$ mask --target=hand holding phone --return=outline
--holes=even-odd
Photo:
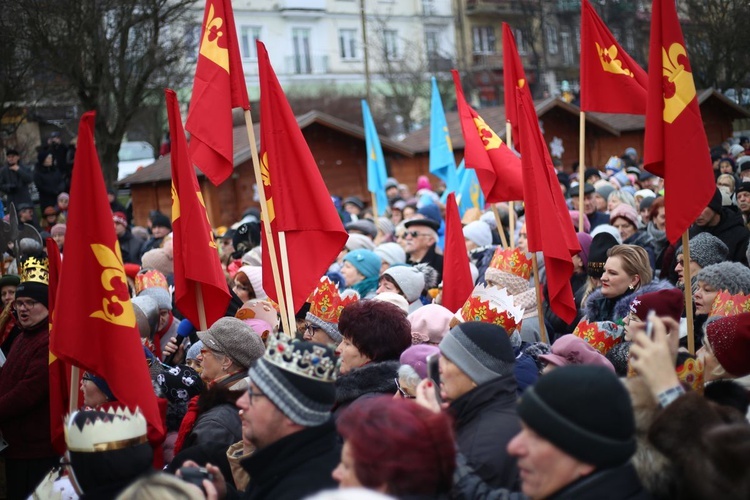
[[[439,353],[429,355],[426,359],[427,365],[428,378],[430,378],[434,384],[435,392],[438,403],[442,404],[443,402],[440,392],[440,390]]]

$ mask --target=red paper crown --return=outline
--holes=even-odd
[[[613,322],[609,321],[594,322],[590,323],[586,320],[581,320],[576,327],[573,334],[581,338],[604,355],[613,347],[622,341],[623,337],[624,329]]]
[[[135,287],[136,295],[147,288],[158,287],[164,288],[165,290],[169,291],[169,286],[165,276],[160,272],[156,270],[148,270],[138,273],[135,277]]]
[[[527,280],[530,279],[532,268],[532,263],[530,258],[523,251],[518,248],[508,249],[504,249],[498,246],[488,267],[504,272],[509,273]]]
[[[461,316],[464,322],[471,321],[476,321],[494,324],[503,327],[509,336],[520,326],[523,315],[523,309],[513,305],[513,299],[508,295],[506,290],[482,285],[478,285],[474,290],[461,309]]]
[[[750,311],[750,296],[741,294],[732,295],[728,291],[724,290],[717,294],[713,302],[709,316],[719,316],[724,317],[733,316]]]
[[[704,378],[704,367],[700,359],[694,358],[687,358],[681,365],[676,368],[676,372],[680,381],[689,384],[694,391],[701,393],[703,392]]]
[[[360,297],[358,293],[349,293],[345,295],[340,295],[340,301],[338,307],[338,311],[337,313],[339,317],[343,309],[349,305],[353,303],[359,301]]]
[[[318,286],[308,299],[310,306],[309,313],[323,321],[334,324],[338,324],[340,314],[344,307],[358,299],[358,295],[350,295],[343,299],[339,293],[338,286],[327,277],[322,277]]]

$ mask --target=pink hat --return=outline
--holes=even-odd
[[[423,344],[419,345],[414,345],[406,349],[400,356],[400,363],[403,365],[408,365],[423,379],[427,377],[427,357],[433,354],[439,354],[440,350],[437,346]]]
[[[552,350],[551,354],[540,355],[539,358],[549,363],[559,367],[569,365],[592,365],[605,367],[614,373],[615,369],[610,361],[584,340],[572,334],[567,334],[557,339],[551,346]]]
[[[418,177],[416,188],[417,186],[417,191],[422,189],[426,189],[430,190],[431,189],[431,185],[428,177],[424,175]]]
[[[610,223],[613,223],[616,218],[621,217],[627,220],[631,223],[637,228],[638,226],[638,215],[635,208],[631,206],[626,203],[620,203],[610,214]]]
[[[254,333],[258,334],[261,338],[265,339],[273,330],[272,326],[268,322],[258,318],[250,318],[242,320],[242,321],[251,327]]]
[[[450,329],[450,322],[454,315],[451,311],[441,305],[433,304],[426,304],[410,314],[407,318],[411,324],[412,338],[413,344],[422,344],[427,343],[436,345],[439,344]]]

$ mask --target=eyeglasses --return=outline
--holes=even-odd
[[[408,231],[404,232],[403,237],[405,238],[408,236],[415,238],[419,236],[428,236],[431,234],[429,233],[420,233],[416,231]]]
[[[204,348],[200,350],[200,356],[204,358],[206,354],[210,354],[215,357],[219,356],[223,356],[223,354],[206,348]]]
[[[397,388],[402,398],[409,399],[415,399],[416,397],[408,393],[401,387],[400,382],[398,378],[395,378],[394,381]]]
[[[26,310],[30,311],[40,302],[32,300],[18,300],[18,299],[14,301],[14,308],[17,310]]]
[[[312,324],[306,323],[304,329],[306,331],[308,331],[312,333],[313,334],[317,331],[322,330],[322,328]]]
[[[256,397],[266,397],[268,396],[260,392],[254,392],[252,388],[248,388],[247,392],[251,406],[253,403],[253,398]]]

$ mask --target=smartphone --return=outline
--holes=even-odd
[[[426,359],[427,363],[427,372],[428,376],[433,382],[436,396],[438,403],[443,403],[440,393],[440,383],[439,360],[439,355],[438,353],[429,355]]]
[[[653,325],[652,318],[656,316],[654,315],[656,314],[654,310],[650,310],[647,314],[646,321],[645,333],[649,339],[653,339]]]

